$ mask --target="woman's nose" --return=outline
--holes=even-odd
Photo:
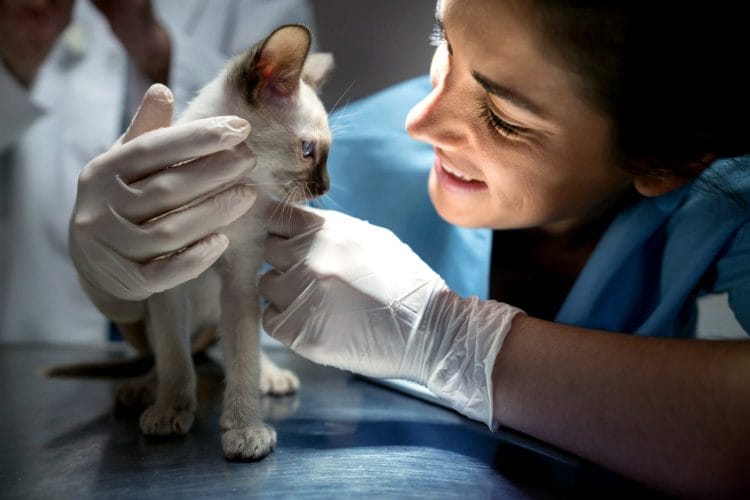
[[[459,93],[452,87],[446,62],[444,66],[436,59],[440,56],[436,53],[431,70],[433,89],[427,96],[410,110],[406,120],[406,128],[410,135],[414,138],[444,150],[456,150],[468,144],[468,130],[464,123],[466,111],[461,109],[461,101]]]

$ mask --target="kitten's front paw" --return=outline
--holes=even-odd
[[[225,457],[229,460],[237,460],[256,461],[261,459],[268,455],[273,449],[276,443],[276,432],[271,426],[260,423],[252,426],[237,428],[232,428],[224,431],[222,435],[222,446]]]
[[[260,390],[262,395],[283,396],[293,394],[297,392],[300,384],[299,380],[293,372],[272,365],[268,366],[263,366],[261,370],[260,383]]]
[[[146,409],[142,414],[140,420],[140,427],[143,433],[147,435],[166,436],[175,434],[179,435],[183,435],[187,433],[192,425],[194,417],[194,411],[192,408],[182,409],[177,409],[171,406],[167,406],[155,404]]]

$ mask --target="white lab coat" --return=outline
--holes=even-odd
[[[44,341],[102,343],[107,340],[107,321],[90,303],[80,288],[67,249],[67,229],[75,198],[78,173],[87,162],[110,147],[124,129],[148,84],[128,62],[126,54],[110,31],[105,19],[87,1],[77,0],[72,23],[60,38],[42,67],[31,93],[21,87],[0,63],[0,295],[0,341]],[[230,56],[242,51],[278,25],[291,22],[302,22],[314,29],[312,8],[306,0],[155,0],[155,10],[169,32],[172,44],[172,57],[169,83],[175,95],[177,113],[197,90],[214,76]]]

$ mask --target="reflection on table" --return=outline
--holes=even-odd
[[[112,411],[112,396],[118,380],[46,379],[41,370],[52,365],[121,356],[105,349],[47,345],[0,347],[0,396],[3,402],[0,448],[0,498],[171,498],[175,497],[312,498],[568,498],[585,494],[657,496],[615,475],[507,429],[492,434],[485,426],[442,408],[334,369],[317,366],[280,347],[268,352],[275,362],[296,372],[303,384],[298,395],[263,399],[265,417],[278,431],[278,445],[272,454],[258,463],[230,463],[223,458],[218,427],[223,372],[218,364],[209,362],[198,366],[198,409],[192,431],[183,438],[155,440],[140,434],[137,415],[116,416]]]

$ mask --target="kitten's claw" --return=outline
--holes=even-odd
[[[140,427],[143,433],[147,435],[165,436],[177,434],[178,435],[184,435],[188,432],[192,425],[194,417],[194,411],[191,409],[185,409],[179,410],[172,407],[154,404],[146,409],[142,414],[140,420]]]
[[[281,396],[290,395],[296,393],[299,388],[300,382],[296,375],[292,372],[288,370],[279,368],[275,366],[263,366],[261,370],[260,383],[260,390],[263,395]]]
[[[272,451],[276,444],[276,431],[271,427],[262,423],[252,426],[228,429],[224,431],[222,435],[222,444],[225,457],[229,460],[235,460],[256,461],[262,459]]]

